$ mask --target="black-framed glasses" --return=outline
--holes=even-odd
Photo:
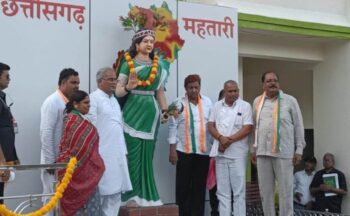
[[[109,82],[116,82],[117,80],[117,78],[103,78],[101,79]]]

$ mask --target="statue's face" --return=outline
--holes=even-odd
[[[147,36],[142,39],[142,41],[138,44],[136,44],[137,52],[143,54],[149,54],[153,51],[155,40],[152,36]]]

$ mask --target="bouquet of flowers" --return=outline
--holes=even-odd
[[[173,116],[176,120],[178,117],[178,115],[182,113],[184,109],[184,107],[182,103],[181,102],[181,106],[179,108],[176,102],[174,102],[168,106],[168,110],[167,111],[163,111],[161,121],[162,124],[168,123],[166,122],[168,121],[170,116]]]

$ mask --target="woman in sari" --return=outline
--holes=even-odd
[[[77,166],[73,174],[71,181],[66,189],[60,202],[60,216],[98,216],[102,215],[100,205],[99,195],[97,185],[105,169],[103,161],[98,151],[99,138],[98,135],[97,130],[93,125],[84,115],[88,113],[90,106],[90,102],[88,94],[86,92],[78,90],[71,97],[66,106],[66,111],[67,115],[64,118],[64,129],[59,148],[60,152],[56,163],[67,163],[71,157],[76,157],[78,161]],[[65,170],[59,170],[58,175],[60,180],[62,179],[65,172]]]
[[[132,206],[136,205],[141,206],[153,206],[162,205],[156,186],[153,173],[153,159],[156,141],[160,120],[160,114],[167,112],[167,105],[164,92],[164,83],[168,75],[167,68],[162,59],[156,56],[153,51],[155,40],[155,32],[147,29],[143,29],[136,32],[132,39],[132,44],[128,52],[124,53],[125,61],[121,66],[119,73],[116,94],[119,98],[128,95],[125,104],[123,108],[124,132],[128,153],[128,164],[133,190],[123,194],[122,199],[123,203],[129,201],[127,205]]]

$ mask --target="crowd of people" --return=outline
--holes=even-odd
[[[229,80],[224,83],[223,90],[219,100],[213,104],[210,99],[201,93],[201,77],[196,74],[188,75],[184,81],[185,94],[170,104],[177,109],[177,115],[171,115],[164,93],[165,89],[164,85],[168,72],[162,60],[154,54],[155,32],[143,28],[134,35],[131,47],[125,55],[125,60],[117,71],[111,68],[101,68],[96,75],[97,89],[89,95],[79,89],[79,73],[70,67],[59,72],[58,89],[45,100],[41,107],[40,136],[42,145],[41,152],[41,164],[68,162],[71,157],[76,157],[79,163],[61,200],[60,209],[63,216],[81,215],[100,216],[116,216],[123,201],[128,207],[162,205],[156,186],[153,171],[153,158],[160,122],[168,120],[169,163],[176,165],[176,185],[175,194],[180,216],[204,216],[206,187],[209,165],[215,170],[216,190],[211,197],[218,199],[218,211],[213,210],[211,215],[232,216],[246,215],[246,172],[247,160],[250,152],[252,161],[257,167],[260,192],[264,215],[275,216],[275,195],[276,183],[279,188],[279,211],[282,216],[293,216],[293,208],[314,209],[320,211],[341,212],[342,196],[347,193],[345,177],[342,172],[334,168],[335,158],[331,153],[325,154],[323,160],[324,169],[314,173],[316,162],[315,158],[305,159],[305,170],[293,174],[294,166],[300,163],[305,145],[303,119],[297,100],[292,96],[285,93],[279,88],[279,76],[271,70],[262,75],[263,93],[254,100],[253,106],[239,97],[239,89],[236,81]],[[16,122],[6,101],[6,94],[2,91],[9,85],[9,65],[0,62],[0,164],[19,164],[14,142]],[[42,170],[43,194],[54,193],[55,170]],[[0,195],[3,195],[3,182],[14,178],[14,172],[1,172]],[[124,98],[123,109],[116,98]],[[58,172],[59,180],[64,175],[64,169]],[[49,198],[44,197],[42,202],[47,203]]]

